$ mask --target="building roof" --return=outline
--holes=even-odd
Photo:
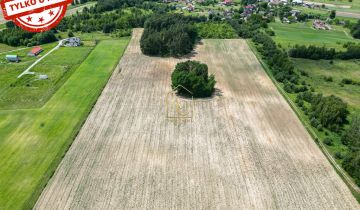
[[[16,55],[6,55],[6,58],[18,58],[18,56]]]
[[[39,46],[37,46],[33,48],[30,52],[34,54],[40,53],[43,49]]]

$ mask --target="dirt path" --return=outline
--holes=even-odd
[[[35,74],[34,72],[30,72],[30,70],[38,64],[41,60],[45,59],[45,58],[56,50],[60,48],[65,39],[61,40],[60,40],[57,46],[56,46],[47,53],[38,59],[33,63],[19,75],[18,76],[17,78],[21,78],[23,75],[30,74]]]
[[[218,81],[217,86],[221,95],[209,100],[199,100],[195,102],[193,120],[182,121],[166,119],[165,97],[170,88],[170,74],[178,60],[170,58],[155,58],[141,55],[138,43],[142,30],[135,30],[133,38],[125,54],[78,136],[36,204],[35,209],[317,209],[358,209],[359,205],[308,134],[296,116],[265,73],[244,40],[205,40],[203,44],[199,45],[194,59],[206,62],[210,67],[210,71],[215,73]]]

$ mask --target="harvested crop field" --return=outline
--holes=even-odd
[[[173,68],[179,60],[170,58],[155,58],[142,55],[139,48],[140,30],[135,30],[133,37],[121,61],[119,69],[113,75],[79,134],[51,180],[36,204],[35,209],[335,209],[358,209],[359,205],[346,186],[333,169],[286,102],[278,92],[263,70],[244,40],[205,40],[198,47],[193,59],[208,63],[211,72],[216,74],[218,91],[215,98],[195,101],[192,120],[166,119],[166,96],[170,89],[170,76]]]

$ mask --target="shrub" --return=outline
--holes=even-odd
[[[350,126],[344,133],[341,140],[344,145],[348,145],[350,148],[355,149],[360,149],[360,116],[355,116],[352,120]]]
[[[275,36],[275,32],[271,29],[266,29],[265,32],[270,36]]]
[[[211,96],[214,90],[215,84],[216,83],[214,75],[208,75],[208,69],[207,65],[196,61],[185,61],[187,62],[178,63],[176,66],[174,71],[171,76],[172,80],[172,87],[173,89],[177,88],[177,92],[181,95],[189,96],[188,91],[181,87],[177,87],[180,85],[191,91],[194,97],[207,97]]]
[[[342,165],[345,170],[353,177],[356,183],[356,184],[360,186],[360,151],[355,151],[357,152],[350,153],[345,157],[343,162]]]
[[[354,38],[360,39],[360,19],[351,29],[351,33]]]
[[[332,95],[331,96],[323,97],[322,95],[318,95],[315,97],[313,97],[311,107],[312,113],[315,118],[325,127],[333,131],[338,131],[341,126],[347,122],[346,118],[349,113],[347,109],[347,104],[337,97]]]
[[[323,143],[329,146],[332,146],[333,144],[333,140],[331,138],[327,137],[323,140]]]
[[[340,152],[336,152],[334,155],[336,159],[343,159],[344,157],[342,153]]]
[[[69,31],[68,33],[68,37],[74,37],[74,35],[72,31]]]
[[[352,84],[353,82],[353,80],[352,79],[348,79],[346,78],[342,80],[341,83],[346,84]]]
[[[333,78],[330,76],[324,76],[324,80],[327,82],[333,82]]]

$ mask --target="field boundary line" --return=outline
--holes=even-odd
[[[324,144],[320,141],[320,139],[311,126],[301,117],[301,113],[298,108],[293,102],[287,95],[280,85],[273,77],[267,65],[257,53],[252,45],[249,40],[246,40],[247,43],[249,47],[256,57],[266,73],[269,76],[273,83],[279,91],[282,96],[283,96],[295,113],[303,125],[315,142],[328,160],[338,173],[340,177],[341,177],[352,192],[358,194],[354,197],[357,198],[360,194],[360,188],[356,185],[352,179],[344,170],[335,160],[326,148]],[[358,202],[360,203],[359,199]]]

